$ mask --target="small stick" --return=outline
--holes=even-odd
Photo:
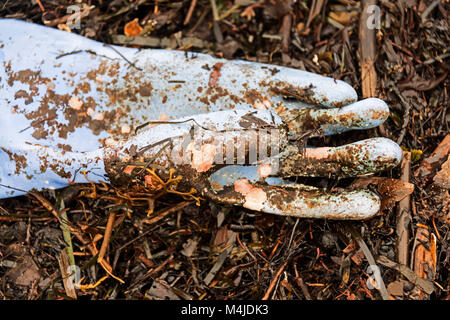
[[[184,21],[184,25],[190,24],[189,23],[191,18],[194,10],[197,3],[197,0],[192,0],[189,8],[188,12]]]
[[[219,20],[219,17],[216,4],[215,0],[210,0],[213,14],[214,20],[217,21]]]
[[[155,216],[150,219],[147,218],[142,221],[143,223],[150,224],[156,223],[168,215],[174,212],[178,211],[182,209],[188,205],[191,204],[191,201],[185,201],[167,209],[165,209],[160,212],[154,214],[154,215]]]
[[[434,8],[438,6],[441,1],[442,0],[434,0],[425,10],[422,14],[421,17],[421,22],[424,23],[427,19],[428,15],[432,12]]]
[[[72,270],[67,252],[67,248],[62,250],[59,256],[57,257],[59,264],[62,277],[64,288],[67,295],[68,296],[74,299],[77,299],[77,296],[71,276],[73,271]]]
[[[307,301],[308,300],[312,300],[311,296],[308,289],[305,285],[303,279],[299,276],[296,263],[295,265],[294,263],[295,279],[297,283],[300,287]]]
[[[378,267],[374,258],[370,250],[364,241],[359,233],[353,226],[349,225],[347,225],[347,229],[362,250],[366,258],[370,265],[378,268]],[[386,287],[383,280],[380,275],[379,281],[381,282],[377,283],[377,284],[379,288],[376,289],[378,289],[383,300],[390,300]]]
[[[42,205],[54,215],[59,222],[60,222],[60,215],[51,203],[38,192],[32,191],[30,191],[29,194],[30,194],[36,198]]]
[[[237,235],[235,232],[232,232],[227,242],[227,247],[223,252],[222,251],[218,257],[216,262],[204,279],[204,283],[209,286],[209,285],[215,277],[221,268],[226,259],[232,251]]]
[[[256,263],[257,261],[256,257],[249,251],[249,250],[241,241],[239,237],[239,233],[237,233],[237,240],[239,244],[243,249],[247,251],[247,252],[255,261]]]
[[[271,282],[262,300],[268,300],[270,295],[274,288],[276,284],[279,277],[283,271],[288,261],[285,261],[281,267],[279,268]]]
[[[30,216],[26,217],[26,216],[21,217],[13,216],[0,216],[0,221],[14,222],[27,220],[31,220],[35,222],[38,222],[47,221],[54,218],[48,217],[34,217]]]
[[[98,259],[97,258],[98,263],[101,263],[106,252],[108,246],[110,242],[110,238],[112,233],[114,223],[116,214],[115,211],[111,211],[109,215],[106,227],[102,244],[99,252]]]
[[[411,209],[410,200],[410,194],[403,199],[399,202],[398,206],[397,215],[397,221],[396,232],[398,237],[397,242],[398,251],[397,252],[398,262],[404,265],[408,265],[408,255],[409,233],[409,226],[411,219],[410,213]],[[410,182],[411,156],[410,152],[404,152],[402,161],[401,166],[402,171],[400,179],[401,181]]]
[[[282,52],[286,53],[287,52],[289,51],[290,40],[290,36],[292,24],[292,16],[291,14],[287,14],[283,17],[282,21],[282,25],[280,31],[282,38],[281,44],[282,48]]]
[[[123,55],[122,53],[112,46],[108,44],[106,44],[102,45],[111,49],[115,52],[121,57],[131,66],[135,68],[140,71],[142,71],[144,70],[140,68],[135,65],[136,64],[132,62]]]
[[[375,40],[375,33],[374,29],[368,29],[367,23],[369,16],[367,12],[367,8],[372,5],[377,5],[377,0],[363,0],[361,3],[362,11],[359,24],[359,47],[361,55],[361,72],[362,92],[363,98],[376,97],[377,74],[374,66],[376,49]]]
[[[397,144],[401,144],[406,133],[406,130],[408,125],[410,121],[410,115],[411,103],[408,103],[405,98],[402,94],[398,89],[396,86],[392,87],[393,90],[397,95],[401,101],[402,105],[404,108],[404,118],[402,127],[401,131],[397,140]]]
[[[91,253],[94,256],[98,254],[98,251],[94,244],[86,240],[81,233],[77,232],[73,232],[73,233],[78,239],[80,241],[85,245],[86,245],[88,249]],[[112,268],[106,260],[102,260],[99,264],[101,265],[104,270],[108,273],[108,275],[112,277],[123,284],[124,283],[126,283],[121,279],[116,276],[112,273]]]
[[[45,9],[40,0],[36,0],[36,1],[40,8],[42,12],[45,12]]]

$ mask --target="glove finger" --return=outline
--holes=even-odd
[[[330,192],[308,186],[297,184],[276,178],[270,181],[272,185],[265,183],[261,181],[261,177],[255,172],[256,167],[232,166],[234,167],[226,167],[228,172],[223,171],[210,178],[212,188],[208,189],[207,196],[217,201],[235,205],[240,205],[252,210],[275,214],[306,218],[321,218],[345,220],[356,220],[367,219],[378,213],[380,209],[380,200],[378,196],[369,190],[357,190],[337,192]],[[230,177],[230,173],[235,176]]]
[[[271,159],[271,163],[274,167],[279,165],[278,175],[282,177],[299,176],[324,177],[354,177],[360,175],[370,174],[385,170],[392,169],[400,163],[402,156],[402,149],[394,142],[385,138],[373,138],[337,147],[306,148],[304,152],[295,147],[290,146],[281,154]]]
[[[351,130],[359,130],[373,128],[382,124],[389,117],[389,108],[385,102],[376,98],[369,98],[351,104],[341,108],[324,109],[320,108],[285,109],[277,112],[288,126],[290,135],[294,136],[300,136],[308,132],[312,132],[310,136],[329,135],[337,134]]]
[[[201,54],[189,54],[173,50],[137,50],[132,48],[105,46],[101,43],[71,33],[11,19],[0,19],[0,26],[4,46],[3,50],[5,59],[11,59],[17,64],[16,69],[21,65],[27,68],[33,63],[37,67],[64,70],[71,75],[69,80],[77,80],[78,73],[83,73],[87,76],[83,80],[94,82],[96,76],[110,85],[110,93],[114,93],[117,99],[126,101],[130,94],[136,94],[138,101],[141,95],[150,99],[154,105],[184,105],[187,97],[196,109],[206,105],[214,111],[233,106],[252,106],[268,97],[277,101],[283,96],[310,103],[333,107],[339,107],[350,103],[358,99],[355,90],[345,82],[300,70],[258,63],[234,60],[228,61]],[[26,50],[27,59],[21,58],[21,50],[24,46],[37,52]],[[181,109],[177,116],[184,116]]]
[[[12,19],[0,19],[0,59],[6,68],[0,70],[0,77],[5,80],[0,83],[1,94],[0,99],[9,109],[8,116],[0,118],[0,126],[7,127],[13,124],[17,129],[9,140],[42,143],[56,148],[60,145],[70,145],[73,151],[90,151],[100,147],[107,137],[124,137],[135,128],[149,120],[162,117],[172,119],[231,108],[270,108],[284,102],[283,96],[311,103],[332,106],[344,105],[356,99],[356,92],[346,83],[303,71],[249,62],[220,60],[206,55],[195,55],[177,51],[159,50],[138,50],[131,48],[107,46],[101,43],[70,33],[51,28]]]
[[[46,189],[57,189],[62,188],[74,183],[80,183],[108,181],[104,166],[102,151],[98,150],[86,153],[78,153],[62,151],[47,147],[28,144],[18,144],[20,145],[8,146],[5,145],[0,148],[0,163],[2,164],[0,168],[0,199],[22,195],[33,189],[39,190]]]

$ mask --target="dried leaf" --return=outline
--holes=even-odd
[[[413,89],[417,91],[427,91],[433,89],[440,84],[443,80],[447,78],[448,72],[443,74],[437,78],[429,79],[424,79],[417,77],[413,80],[403,82],[399,82],[397,85],[400,89]]]
[[[343,253],[348,254],[352,252],[357,248],[357,244],[356,241],[352,240],[343,250]]]
[[[436,272],[436,264],[435,260],[436,254],[436,246],[432,244],[435,240],[430,234],[428,230],[424,228],[418,228],[416,233],[415,242],[416,245],[413,253],[414,261],[414,272],[421,278],[433,280]]]
[[[131,174],[135,167],[136,166],[131,165],[127,165],[123,171],[124,173],[129,175],[130,174]]]
[[[147,295],[152,298],[158,300],[180,300],[180,298],[174,293],[172,289],[166,281],[162,280],[155,280],[152,285],[150,289],[148,290]]]
[[[137,36],[142,32],[143,28],[139,25],[138,18],[135,18],[135,19],[127,23],[124,28],[124,34],[127,36]]]
[[[356,253],[351,256],[351,259],[355,264],[360,265],[362,264],[365,256],[363,250],[360,248]]]
[[[426,293],[431,294],[435,289],[433,284],[430,280],[424,279],[418,276],[411,269],[404,265],[399,264],[391,260],[384,256],[380,255],[377,260],[378,263],[382,265],[396,270],[406,277],[409,281],[423,289]]]
[[[183,250],[181,250],[181,252],[184,256],[189,257],[191,257],[195,251],[199,242],[198,239],[188,239],[186,243],[184,244],[183,245]]]
[[[357,11],[345,12],[347,11],[343,11],[341,12],[330,12],[329,15],[330,18],[340,23],[341,24],[346,25],[350,23],[353,17],[359,16]]]
[[[450,189],[450,158],[441,166],[441,170],[437,173],[433,179],[434,183],[439,186],[446,189]]]
[[[233,233],[233,231],[228,229],[226,225],[222,227],[217,231],[214,241],[214,246],[219,248],[225,246]]]
[[[33,259],[28,253],[26,249],[22,244],[18,243],[13,243],[6,249],[6,253],[13,255],[17,263],[13,268],[7,271],[4,275],[5,279],[8,279],[16,284],[15,285],[28,287],[33,283],[41,279],[40,271]]]
[[[398,281],[394,281],[388,284],[387,289],[389,295],[394,296],[403,296],[404,291],[404,281],[400,280],[396,280]]]
[[[381,197],[381,210],[388,208],[412,193],[414,189],[414,184],[396,179],[380,177],[375,177],[367,178],[363,177],[356,180],[351,184],[350,188],[360,189],[361,188],[366,188],[370,185],[376,185],[379,193]]]
[[[421,177],[425,177],[435,172],[441,161],[444,161],[450,152],[450,134],[448,134],[438,146],[432,154],[427,158],[422,161],[419,168],[418,173]]]

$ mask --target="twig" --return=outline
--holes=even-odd
[[[42,12],[45,12],[45,8],[42,4],[40,0],[36,0],[36,1],[40,8]]]
[[[214,19],[214,21],[218,21],[219,19],[219,17],[216,4],[215,0],[210,0],[212,10]]]
[[[82,234],[78,232],[73,232],[73,233],[83,244],[87,246],[88,249],[94,257],[98,254],[98,251],[94,244],[89,242],[85,240]],[[112,273],[112,268],[106,260],[103,260],[99,263],[105,271],[112,277],[118,281],[122,283],[124,283],[124,281],[116,276]]]
[[[241,5],[239,4],[234,4],[231,8],[227,10],[219,16],[219,20],[217,21],[221,21],[226,18],[237,10]],[[225,23],[228,21],[224,20]]]
[[[427,17],[432,11],[434,8],[438,6],[441,1],[442,0],[434,0],[425,10],[422,14],[421,18],[421,22],[424,23],[426,21]]]
[[[200,16],[192,28],[188,30],[187,35],[192,35],[195,31],[203,22],[203,21],[208,14],[209,13],[209,9],[206,5],[200,15]]]
[[[430,280],[426,279],[420,277],[412,270],[406,266],[401,264],[397,264],[397,263],[390,260],[384,256],[378,256],[377,262],[382,265],[396,270],[406,277],[409,281],[423,289],[427,294],[431,294],[435,289],[433,284]]]
[[[359,46],[361,57],[360,56],[361,70],[362,92],[363,98],[376,97],[377,74],[374,66],[375,58],[375,29],[369,29],[367,25],[367,21],[369,18],[367,11],[367,7],[378,4],[376,0],[364,0],[361,2],[362,10],[359,25]]]
[[[409,233],[409,226],[411,219],[410,213],[411,209],[410,202],[410,195],[408,195],[398,203],[397,217],[397,223],[396,227],[398,252],[397,253],[399,263],[404,265],[408,265],[408,255]],[[401,174],[400,180],[406,182],[410,182],[411,156],[410,152],[404,152],[402,161],[401,166],[402,173]]]
[[[282,50],[285,53],[289,51],[290,40],[290,36],[292,24],[292,15],[288,13],[283,17],[282,24],[280,31],[281,37],[282,35],[282,40],[281,44]]]
[[[311,3],[311,8],[309,12],[308,18],[305,26],[305,30],[309,27],[310,23],[314,20],[314,18],[318,16],[324,4],[324,0],[313,0],[312,5]]]
[[[110,240],[116,215],[116,213],[114,210],[109,213],[107,224],[106,226],[102,244],[99,253],[97,260],[98,263],[101,263],[108,247]]]
[[[436,58],[431,58],[423,62],[423,64],[427,65],[430,64],[434,63],[435,61],[442,62],[442,60],[447,58],[450,57],[450,53],[445,53],[447,54],[442,54],[435,57]]]
[[[65,272],[69,273],[67,269],[69,266],[72,273],[73,271],[74,273],[76,264],[75,262],[75,258],[73,254],[73,248],[72,239],[68,217],[65,208],[64,200],[59,192],[57,199],[57,203],[58,211],[60,214],[60,225],[63,235],[64,240],[67,245],[65,249],[61,252],[60,259],[61,259],[60,264],[66,268]],[[73,284],[65,282],[71,280],[69,279],[64,281],[63,281],[68,295],[76,299],[76,294],[73,288]],[[63,276],[66,274],[61,270]]]
[[[191,18],[194,10],[197,3],[197,0],[191,0],[191,3],[188,12],[184,21],[184,25],[190,24],[189,23]]]
[[[370,250],[360,235],[352,226],[348,225],[347,224],[347,229],[362,250],[367,260],[371,266],[377,267],[376,261],[375,260]],[[379,291],[381,295],[383,300],[390,300],[389,295],[386,288],[383,280],[380,275],[379,280],[377,284],[379,288],[377,288]]]
[[[104,44],[104,46],[109,48],[113,50],[115,52],[121,57],[131,66],[135,68],[140,71],[142,71],[144,70],[140,68],[135,65],[136,64],[132,62],[123,55],[122,53],[112,46],[108,44]]]
[[[241,241],[239,237],[239,233],[237,233],[237,239],[239,244],[243,249],[247,251],[247,252],[255,261],[256,263],[257,261],[256,257],[249,251],[249,250]]]
[[[58,260],[60,268],[61,274],[66,295],[74,299],[77,299],[77,296],[72,279],[72,274],[74,270],[71,266],[67,252],[67,248],[63,249],[58,257]]]
[[[407,102],[403,96],[400,92],[396,86],[392,87],[392,88],[397,95],[401,101],[404,108],[404,120],[400,134],[397,140],[397,144],[401,144],[406,133],[406,129],[409,123],[410,119],[410,114],[411,104]]]
[[[297,264],[295,263],[294,265],[295,279],[297,283],[300,287],[307,301],[308,300],[312,300],[311,296],[307,287],[304,283],[303,279],[300,277],[297,268]]]
[[[157,267],[148,271],[140,281],[143,281],[147,279],[156,273],[162,270],[168,264],[173,261],[174,257],[175,256],[171,255]]]
[[[292,244],[293,239],[295,232],[296,229],[299,222],[300,218],[297,218],[291,233],[290,240],[289,238],[288,250],[289,250]]]
[[[30,191],[29,194],[33,196],[48,210],[54,215],[59,222],[61,222],[59,214],[52,204],[39,193],[34,191]]]
[[[213,33],[218,44],[222,43],[224,40],[223,35],[221,30],[220,27],[219,23],[215,20],[213,20]]]
[[[174,206],[167,209],[165,209],[159,212],[154,214],[155,216],[150,219],[146,218],[147,219],[142,220],[143,223],[150,224],[156,223],[168,215],[172,213],[182,209],[192,203],[190,202],[192,201],[183,201],[185,202],[181,202]]]
[[[115,254],[112,266],[113,270],[114,269],[116,265],[120,254],[122,250],[131,244],[140,239],[149,233],[153,231],[160,226],[157,226],[159,225],[155,226],[154,226],[143,232],[138,236],[132,239],[120,247],[115,251]]]
[[[232,232],[231,236],[227,242],[226,246],[228,246],[218,257],[216,262],[204,279],[204,284],[209,285],[216,275],[221,268],[226,259],[231,252],[233,248],[233,246],[237,236],[235,232]]]
[[[47,221],[54,218],[48,217],[34,217],[29,215],[23,216],[0,216],[0,221],[17,222],[17,221],[30,220],[37,222]]]
[[[0,212],[2,212],[7,215],[10,216],[11,216],[11,213],[6,210],[6,209],[1,206],[0,207]]]
[[[263,300],[268,300],[270,295],[274,288],[276,284],[279,277],[283,271],[286,265],[289,260],[288,260],[283,263],[283,264],[278,270],[275,275],[271,281],[267,290],[265,294],[262,299]]]

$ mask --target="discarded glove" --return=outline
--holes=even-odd
[[[357,93],[345,82],[302,71],[277,66],[240,61],[227,61],[200,54],[165,50],[144,50],[106,45],[71,33],[11,19],[0,19],[0,103],[2,110],[0,117],[0,198],[22,195],[33,189],[61,188],[73,183],[99,182],[103,181],[156,192],[165,190],[196,199],[200,196],[264,212],[291,216],[338,219],[367,219],[380,210],[380,197],[368,190],[352,190],[333,192],[292,182],[283,178],[298,176],[327,177],[354,177],[393,168],[401,161],[402,152],[397,144],[386,138],[374,138],[338,147],[303,148],[305,138],[376,127],[387,119],[390,110],[382,100],[371,98],[357,102]]]

